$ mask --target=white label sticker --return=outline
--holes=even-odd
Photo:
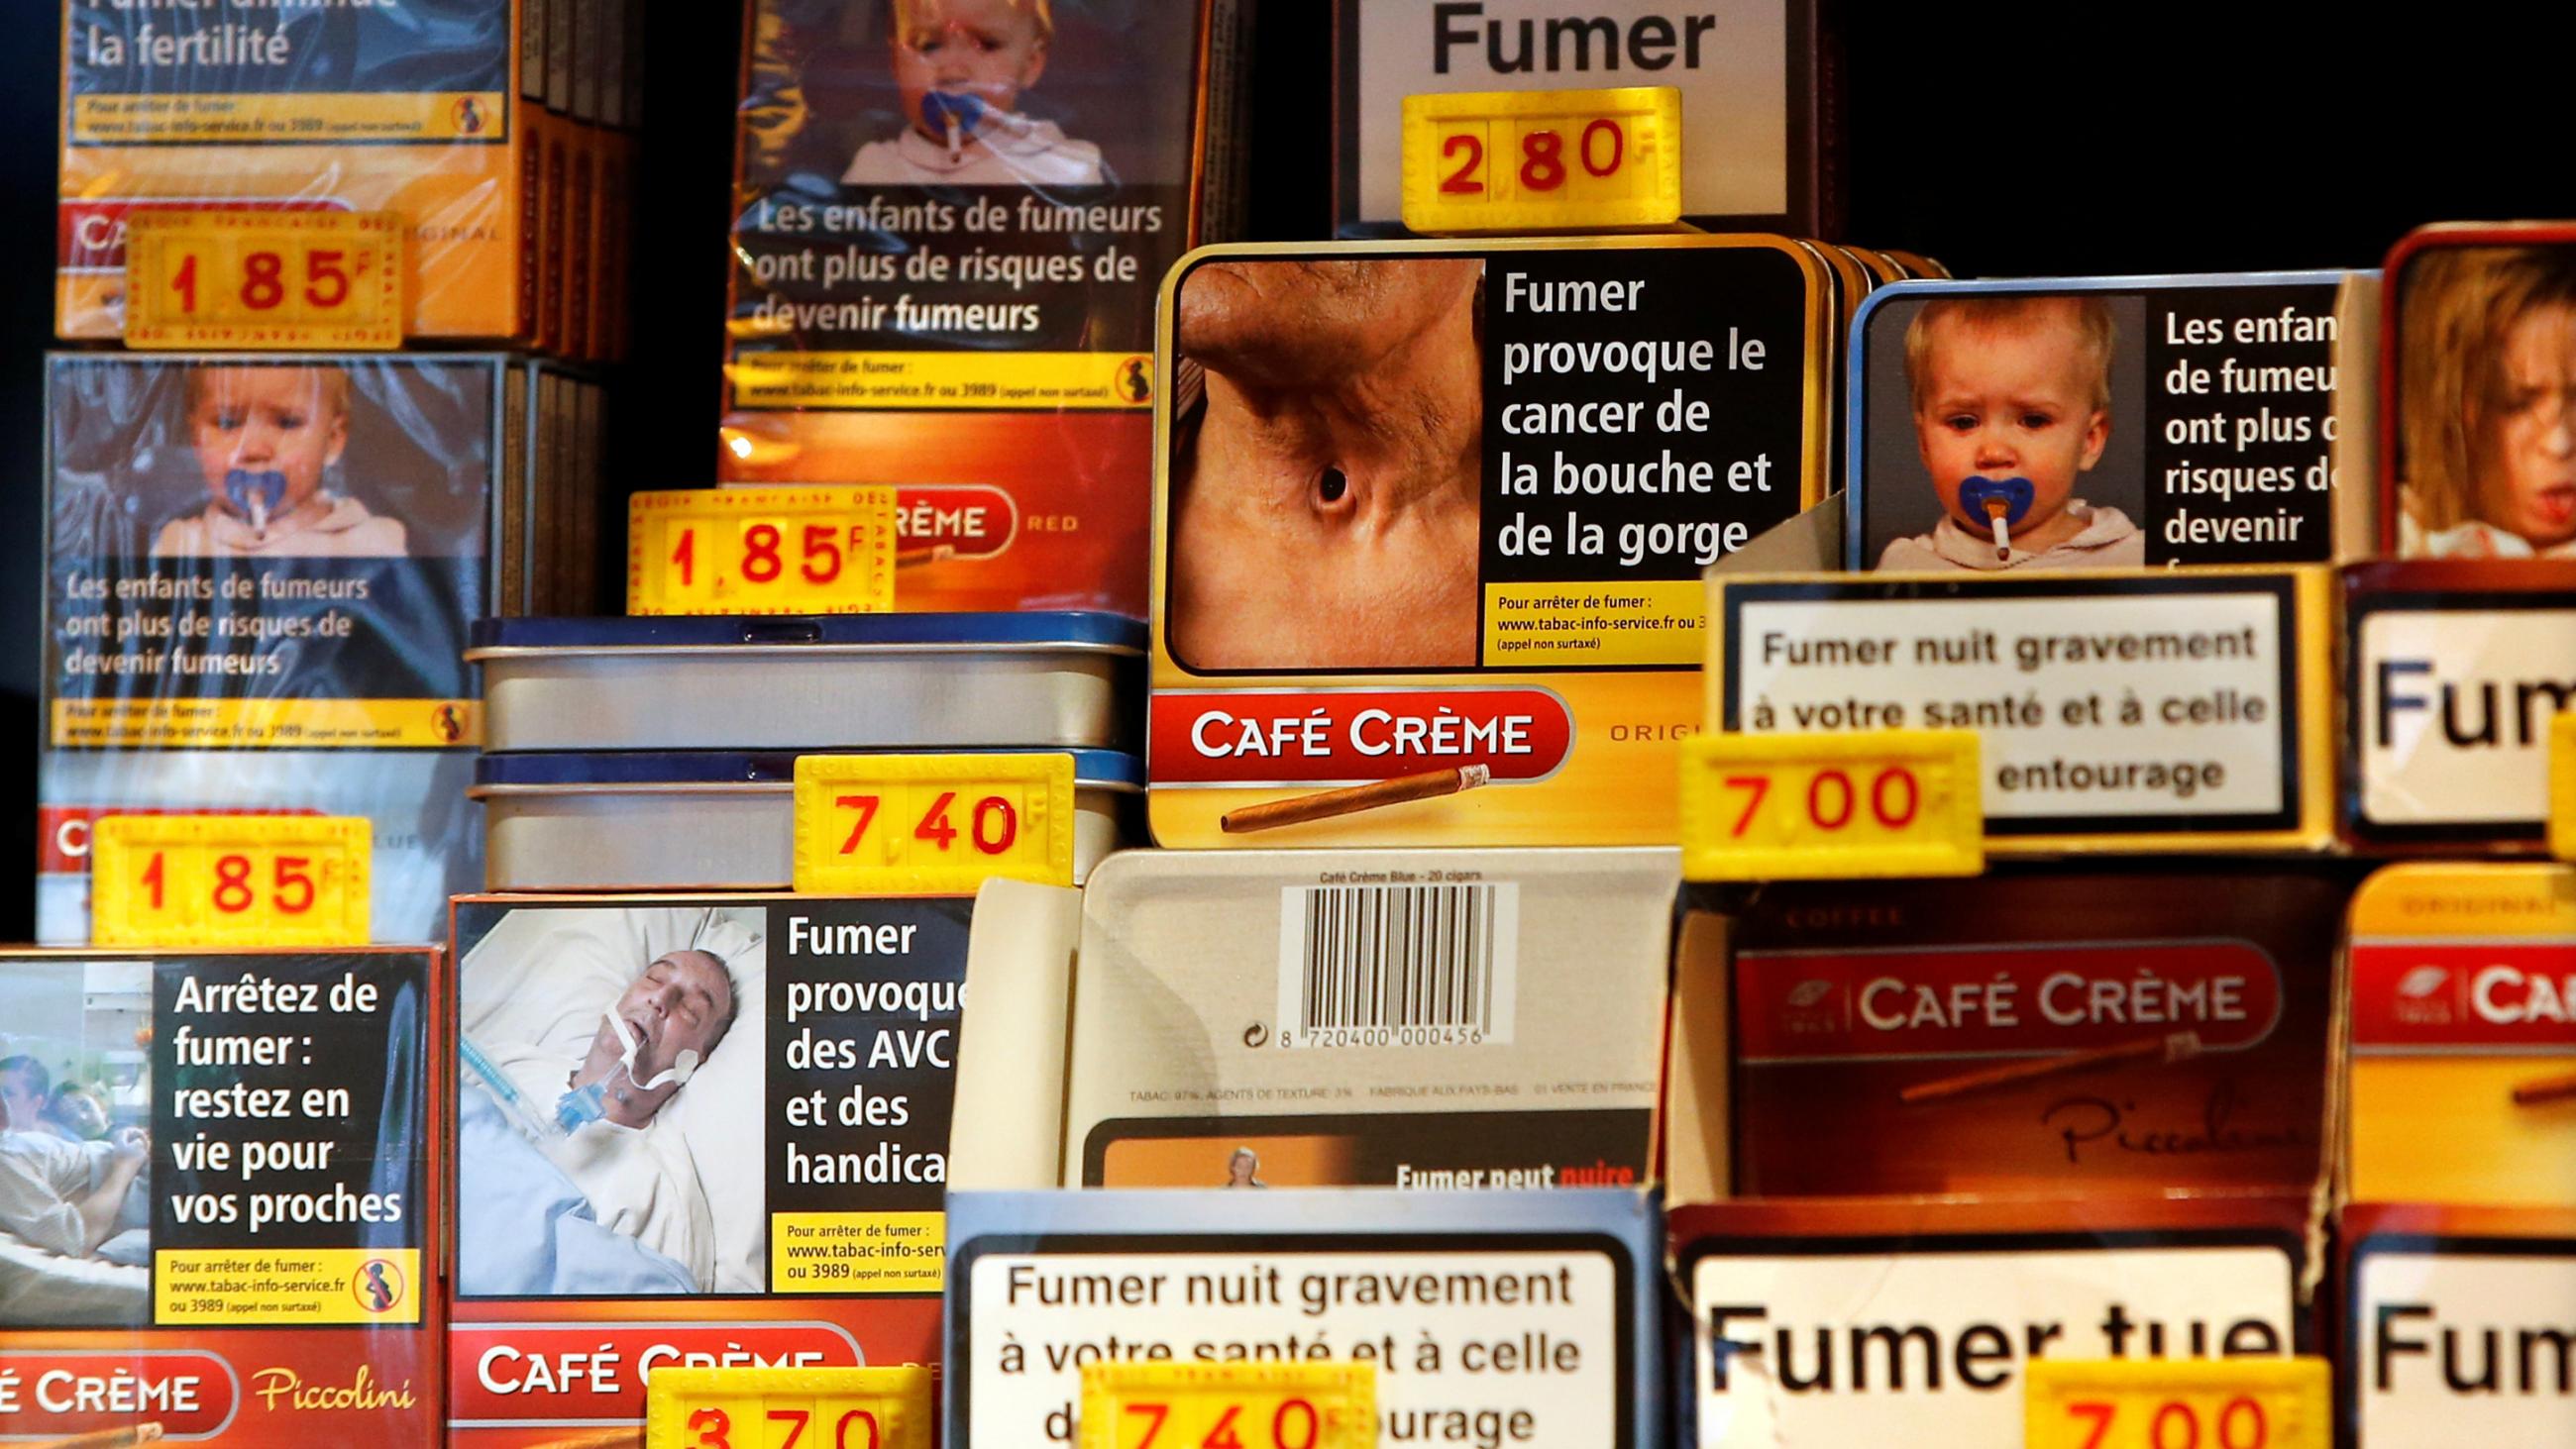
[[[2193,594],[1743,601],[1734,631],[1736,727],[1750,733],[1898,728],[1975,728],[1981,735],[1988,821],[2076,822],[2111,831],[2125,818],[2239,816],[2280,829],[2290,798],[2283,722],[2296,703],[2282,697],[2285,605],[2269,591]]]
[[[1911,1449],[1984,1449],[2021,1442],[2020,1367],[2031,1359],[2155,1358],[2283,1355],[2294,1343],[2292,1261],[2278,1248],[2222,1247],[1936,1253],[1711,1256],[1698,1261],[1692,1275],[1694,1381],[1702,1449],[1841,1449],[1862,1444],[1902,1444]]]
[[[1620,1321],[1615,1263],[1605,1252],[1514,1251],[1258,1253],[1248,1238],[1241,1249],[1215,1253],[987,1254],[975,1258],[968,1289],[972,1330],[966,1365],[969,1430],[977,1443],[1028,1445],[1071,1442],[1084,1364],[1110,1358],[1190,1362],[1350,1359],[1378,1363],[1381,1428],[1386,1442],[1548,1446],[1552,1449],[1610,1449],[1617,1444]]]
[[[2366,1449],[2448,1449],[2462,1445],[2510,1446],[2514,1449],[2576,1449],[2576,1255],[2480,1254],[2372,1250],[2361,1257],[2351,1310],[2357,1317],[2357,1361],[2339,1366],[2358,1402],[2359,1444]]]
[[[1401,885],[1362,884],[1283,887],[1278,1016],[1281,1048],[1477,1045],[1512,1041],[1517,986],[1518,886],[1500,883]]]
[[[2378,610],[2365,615],[2357,632],[2359,697],[2353,714],[2361,776],[2360,809],[2367,822],[2389,825],[2493,823],[2537,827],[2546,818],[2548,741],[2552,717],[2576,702],[2576,610]]]
[[[1358,158],[1361,219],[1394,220],[1402,215],[1401,106],[1411,94],[1671,86],[1682,93],[1683,211],[1692,215],[1772,215],[1788,210],[1789,90],[1787,0],[1581,0],[1490,0],[1432,5],[1416,0],[1358,0]]]

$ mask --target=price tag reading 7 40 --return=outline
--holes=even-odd
[[[647,1383],[645,1449],[930,1449],[932,1377],[926,1366],[855,1368],[655,1368]]]
[[[795,761],[793,887],[803,894],[971,894],[985,878],[1009,878],[1062,886],[1073,884],[1074,766],[1070,754],[805,755]]]
[[[128,217],[124,341],[137,348],[305,348],[327,350],[391,349],[401,346],[404,315],[401,217],[397,214],[312,210],[140,210]]]
[[[815,487],[811,488],[710,488],[638,493],[630,500],[628,613],[634,615],[882,612],[892,608],[896,559],[896,493],[892,487]]]
[[[367,944],[370,931],[371,822],[356,817],[111,815],[94,822],[92,853],[93,939],[103,947],[349,946]]]
[[[1378,1442],[1375,1364],[1351,1362],[1217,1364],[1117,1361],[1090,1363],[1083,1368],[1078,1449],[1374,1449]]]
[[[1402,216],[1407,228],[1430,235],[1670,228],[1681,213],[1680,92],[1667,86],[1606,89],[1408,95],[1402,107]]]
[[[2328,1449],[2333,1440],[2329,1371],[2323,1358],[2241,1359],[2133,1361],[2034,1361],[2027,1368],[2024,1388],[2026,1449]]]
[[[1977,734],[1967,730],[1895,730],[1841,734],[1705,734],[1683,741],[1680,794],[1684,877],[1700,881],[1811,879],[1975,874],[1983,869],[1982,789]]]

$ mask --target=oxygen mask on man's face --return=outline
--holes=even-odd
[[[643,1081],[635,1077],[635,1065],[642,1043],[631,1024],[611,1010],[603,1018],[622,1045],[618,1064],[594,1082],[568,1090],[556,1105],[556,1123],[567,1134],[605,1118],[610,1084],[622,1072],[630,1086],[616,1092],[621,1102],[633,1091],[651,1092],[665,1085],[685,1085],[704,1058],[695,1048],[683,1049],[670,1067]]]

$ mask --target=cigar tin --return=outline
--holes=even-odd
[[[573,752],[483,756],[468,794],[485,806],[486,884],[493,890],[588,889],[785,889],[792,877],[794,755],[780,753],[692,751],[660,753]],[[1075,749],[1075,872],[1077,883],[1128,835],[1123,827],[1143,786],[1142,765],[1132,756],[1108,751]]]
[[[1062,612],[1019,615],[857,615],[819,618],[557,618],[483,621],[465,658],[482,667],[487,695],[487,748],[496,751],[1057,747],[1098,750],[1120,745],[1127,725],[1124,697],[1137,675],[1145,638],[1142,624],[1112,615]]]

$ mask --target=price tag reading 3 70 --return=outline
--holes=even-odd
[[[1666,228],[1681,215],[1680,96],[1669,86],[1585,90],[1426,94],[1405,97],[1402,110],[1402,220],[1415,232],[1452,235]]]
[[[1262,1363],[1196,1363],[1112,1361],[1084,1365],[1078,1449],[1374,1449],[1379,1444],[1375,1364],[1352,1362]]]
[[[647,1383],[645,1449],[930,1449],[932,1374],[926,1366],[811,1368],[775,1367],[707,1368],[656,1367]]]
[[[364,945],[369,941],[372,828],[365,818],[304,816],[108,815],[94,822],[91,865],[94,943],[114,947],[314,947]]]
[[[401,217],[396,213],[320,210],[141,210],[128,217],[124,341],[132,347],[380,350],[400,347],[404,318]]]
[[[1680,794],[1684,877],[1695,882],[1968,875],[1984,869],[1984,844],[1978,736],[1975,731],[1914,729],[1847,733],[1703,734],[1683,741]]]
[[[1073,885],[1074,763],[1071,754],[801,755],[795,762],[792,887],[802,894],[970,895],[985,878],[1007,878],[1061,886]]]
[[[632,615],[835,613],[881,612],[892,609],[897,539],[896,492],[892,487],[807,487],[799,488],[707,488],[637,493],[629,503],[628,613]]]
[[[2320,1358],[2269,1359],[2229,1358],[2209,1360],[2032,1361],[2024,1379],[2026,1449],[2327,1449],[2334,1443],[2329,1366]]]

